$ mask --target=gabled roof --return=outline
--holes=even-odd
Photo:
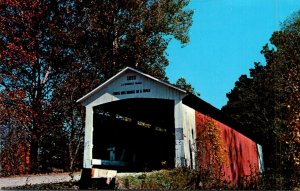
[[[151,79],[166,86],[170,87],[174,89],[183,93],[187,93],[186,91],[182,89],[168,83],[160,80],[149,75],[139,71],[130,67],[126,67],[126,68],[122,70],[118,73],[109,79],[105,82],[103,83],[93,90],[76,101],[79,102],[83,102],[90,97],[100,90],[100,89],[104,87],[113,81],[124,73],[128,71],[132,71],[139,74],[143,76]]]
[[[205,115],[209,116],[218,121],[232,128],[246,136],[251,139],[257,142],[257,140],[255,136],[252,132],[246,131],[243,129],[241,124],[234,120],[223,112],[200,98],[186,91],[175,86],[160,80],[149,75],[139,71],[130,67],[126,67],[126,68],[122,70],[118,73],[102,84],[81,98],[76,101],[79,102],[83,102],[90,97],[96,93],[102,88],[106,86],[123,74],[128,71],[132,71],[145,77],[169,87],[186,94],[186,95],[188,95],[183,98],[182,102],[186,105]]]

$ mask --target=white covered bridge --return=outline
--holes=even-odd
[[[105,167],[121,169],[129,166],[131,170],[160,169],[162,164],[172,167],[190,166],[194,166],[195,162],[195,110],[182,103],[182,99],[187,96],[187,92],[174,86],[159,80],[132,68],[128,67],[123,70],[107,81],[77,101],[83,104],[86,108],[85,140],[84,147],[84,168],[90,169],[94,167]]]
[[[243,132],[239,125],[220,111],[199,98],[177,87],[162,81],[129,67],[127,67],[107,81],[77,101],[86,107],[84,154],[83,166],[88,175],[94,169],[112,169],[122,171],[149,171],[166,167],[172,168],[185,166],[193,169],[196,167],[195,163],[200,161],[207,162],[205,157],[201,159],[196,154],[197,149],[208,148],[204,145],[199,145],[196,141],[197,136],[201,134],[203,125],[207,119],[213,120],[216,125],[220,130],[221,134],[222,146],[226,152],[224,156],[227,162],[223,164],[223,170],[227,178],[233,182],[237,182],[239,177],[249,175],[253,169],[250,169],[249,164],[257,170],[263,170],[261,147],[257,143],[248,137],[253,137],[247,132]]]

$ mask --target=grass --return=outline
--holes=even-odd
[[[178,190],[184,190],[189,189],[187,190],[195,189],[195,185],[193,180],[193,176],[189,170],[179,168],[175,168],[177,169],[155,171],[148,173],[144,173],[140,175],[123,177],[118,177],[116,181],[116,189],[131,189],[138,190],[142,189],[149,190],[147,189]]]

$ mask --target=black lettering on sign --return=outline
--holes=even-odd
[[[111,94],[115,95],[119,95],[132,94],[146,93],[151,92],[151,89],[141,89],[139,90],[135,90],[121,91],[116,91]]]
[[[134,85],[134,83],[125,83],[121,84],[121,86],[123,86]]]
[[[130,90],[130,91],[125,92],[128,94],[134,94],[136,92],[134,90]]]

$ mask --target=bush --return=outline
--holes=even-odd
[[[174,190],[191,190],[208,189],[229,188],[228,183],[215,179],[205,176],[208,174],[203,174],[199,171],[193,170],[186,168],[174,168],[176,169],[166,170],[155,171],[148,173],[144,173],[141,175],[122,177],[118,177],[116,184],[116,189],[153,189]]]
[[[149,190],[147,189],[164,190],[209,190],[213,189],[230,190],[274,190],[274,189],[278,190],[287,189],[287,182],[285,178],[277,172],[269,170],[262,174],[256,173],[253,170],[250,175],[244,177],[240,177],[237,185],[233,185],[229,182],[226,182],[223,173],[212,177],[212,173],[203,171],[187,169],[188,168],[174,168],[176,169],[155,171],[148,173],[146,173],[124,177],[117,177],[116,184],[116,189],[131,189],[138,190],[142,189]]]

